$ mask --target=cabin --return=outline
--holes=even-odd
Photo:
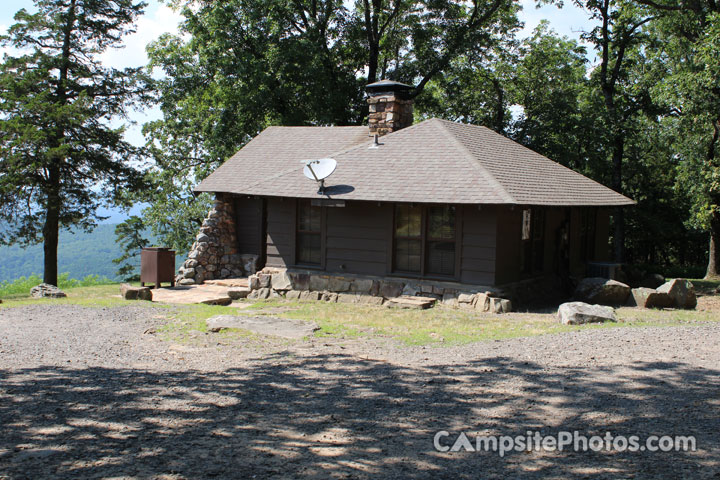
[[[369,112],[368,126],[268,127],[198,185],[195,191],[214,193],[217,198],[178,277],[179,284],[192,284],[214,279],[249,275],[260,269],[321,274],[328,277],[370,278],[457,286],[458,290],[477,291],[551,279],[558,285],[585,275],[590,263],[608,261],[610,210],[635,203],[626,197],[487,128],[432,118],[413,124],[413,105],[408,93],[412,87],[398,82],[382,81],[367,86]],[[338,163],[334,173],[324,180],[324,189],[302,174],[306,161],[330,157]]]

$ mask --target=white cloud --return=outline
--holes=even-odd
[[[104,65],[120,69],[124,68],[142,66],[148,64],[148,58],[146,52],[147,45],[164,33],[177,33],[179,24],[183,17],[165,5],[158,5],[154,8],[150,6],[145,14],[138,19],[136,32],[125,37],[124,41],[125,47],[120,49],[112,49],[103,53],[100,58]]]

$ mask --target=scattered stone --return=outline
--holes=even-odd
[[[474,308],[479,311],[483,312],[487,312],[491,310],[491,298],[485,293],[477,293],[474,302]]]
[[[631,295],[629,298],[629,304],[632,306],[636,306],[642,308],[667,308],[672,306],[673,302],[669,295],[667,293],[663,293],[651,288],[640,287],[632,289]]]
[[[657,288],[657,292],[668,294],[673,303],[672,306],[683,309],[694,309],[697,304],[697,299],[693,284],[689,281],[684,279],[674,279],[669,281]]]
[[[188,278],[183,278],[177,282],[178,285],[187,286],[196,284],[196,279]]]
[[[339,295],[338,293],[338,300],[337,298],[338,303],[345,303],[354,304],[359,302],[359,295],[355,294],[344,293],[340,293]]]
[[[299,339],[311,335],[320,328],[316,323],[297,320],[275,318],[266,316],[258,317],[250,317],[226,315],[219,315],[206,320],[207,328],[209,332],[218,332],[225,329],[232,328],[242,329],[261,334],[278,336],[286,338]]]
[[[457,295],[453,293],[445,293],[442,298],[442,303],[447,306],[456,307],[458,304]]]
[[[350,287],[350,291],[355,292],[361,293],[368,294],[372,288],[373,284],[373,280],[369,279],[361,279],[359,278],[354,280]]]
[[[301,295],[300,296],[300,300],[310,300],[315,301],[319,300],[322,296],[322,292],[314,291],[302,291]]]
[[[251,290],[256,290],[260,288],[260,286],[259,279],[257,275],[252,275],[248,277],[248,285]]]
[[[251,291],[249,288],[239,288],[230,288],[227,293],[229,297],[233,300],[237,300],[247,298]]]
[[[261,288],[268,288],[271,286],[272,276],[273,275],[262,273],[261,273],[257,275],[260,289]]]
[[[581,302],[571,302],[560,305],[558,312],[558,317],[561,323],[571,325],[591,323],[616,322],[617,318],[613,308],[608,306],[592,305]]]
[[[472,304],[475,300],[475,296],[474,294],[466,293],[460,293],[457,298],[458,303],[461,304]]]
[[[63,298],[68,296],[63,292],[56,286],[44,283],[41,283],[31,289],[30,293],[33,298]]]
[[[327,291],[322,293],[322,299],[323,301],[332,302],[337,302],[338,298],[338,294],[333,292],[329,292]]]
[[[358,303],[362,304],[375,305],[382,305],[386,301],[383,297],[367,295],[361,295],[359,296],[358,297]]]
[[[279,273],[275,273],[271,275],[271,280],[272,288],[276,290],[288,290],[292,289],[292,283],[290,278],[287,272],[281,272]]]
[[[625,305],[632,289],[626,284],[613,280],[596,277],[583,279],[578,285],[575,291],[575,297],[584,302],[603,305]]]
[[[300,299],[302,292],[298,290],[288,290],[286,294],[285,298],[291,300],[295,300]]]
[[[390,298],[399,297],[402,293],[404,286],[404,284],[400,282],[390,281],[381,281],[379,289],[379,295],[385,298]]]
[[[271,290],[270,288],[264,287],[265,288],[260,288],[256,290],[251,291],[247,297],[249,299],[266,299],[270,296]]]
[[[386,306],[394,308],[413,309],[427,309],[433,306],[437,301],[434,297],[411,296],[406,296],[401,296],[389,299],[385,304]]]
[[[142,333],[145,334],[156,334],[157,332],[157,328],[155,327],[149,327]]]
[[[152,301],[152,294],[149,287],[137,287],[127,284],[122,284],[120,288],[120,293],[122,297],[126,300],[139,300]]]
[[[489,301],[489,311],[496,314],[507,313],[511,312],[512,306],[510,300],[500,298],[496,297],[486,297]]]

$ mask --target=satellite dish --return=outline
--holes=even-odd
[[[337,166],[336,160],[329,158],[321,158],[323,159],[311,160],[303,160],[304,165],[303,172],[308,179],[314,180],[320,183],[318,193],[322,195],[324,188],[324,179],[331,175],[335,170]]]

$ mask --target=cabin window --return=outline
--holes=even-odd
[[[394,270],[400,272],[421,273],[422,245],[422,207],[406,205],[397,205],[395,211],[394,246]]]
[[[406,205],[396,205],[395,210],[393,271],[400,273],[409,273],[421,275],[427,275],[454,276],[456,269],[456,214],[455,207],[449,206],[439,206],[425,207]]]
[[[529,274],[544,271],[545,227],[545,211],[540,209],[529,209],[523,210],[522,223],[522,248],[521,252],[522,262],[522,272]]]
[[[321,220],[322,208],[318,206],[312,206],[310,200],[298,200],[297,213],[296,246],[297,246],[296,257],[296,264],[321,265]]]
[[[450,206],[429,207],[427,215],[428,220],[427,239],[427,257],[426,270],[428,274],[450,275],[454,275],[455,271],[455,208]]]

